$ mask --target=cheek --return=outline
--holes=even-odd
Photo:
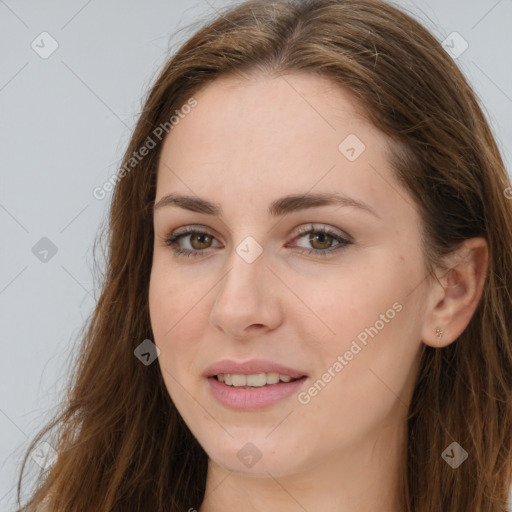
[[[414,301],[392,302],[396,297],[395,293],[390,293],[391,302],[384,301],[382,306],[377,302],[370,304],[371,312],[362,313],[340,317],[339,329],[341,333],[330,346],[323,345],[321,373],[317,375],[313,386],[320,391],[311,390],[318,395],[311,402],[316,401],[316,406],[331,411],[329,415],[334,423],[349,429],[347,417],[361,428],[375,428],[387,418],[405,413],[417,374],[421,343],[416,327]],[[340,329],[342,321],[347,325],[346,334]],[[325,373],[330,369],[336,375],[333,379]],[[330,377],[330,383],[324,384]]]
[[[419,267],[405,267],[399,255],[383,252],[371,262],[366,261],[361,267],[330,281],[327,293],[325,286],[309,287],[308,303],[317,318],[305,318],[301,321],[305,339],[309,340],[309,349],[315,364],[316,378],[323,382],[329,380],[329,375],[322,376],[329,370],[337,376],[326,387],[338,389],[353,407],[366,403],[358,398],[362,389],[370,393],[375,386],[386,394],[386,385],[398,392],[404,387],[420,347],[417,312],[418,302],[418,293],[410,293],[415,287],[415,275],[421,275]],[[302,288],[305,292],[308,283],[304,282]]]
[[[406,276],[399,277],[400,271],[395,270],[396,262],[391,262],[387,254],[375,254],[374,261],[365,260],[359,267],[337,273],[331,270],[328,278],[313,280],[308,276],[300,280],[295,279],[294,292],[300,297],[305,297],[304,302],[308,307],[301,319],[302,326],[309,334],[304,338],[314,340],[315,348],[327,354],[348,350],[352,339],[358,336],[364,341],[365,331],[377,322],[380,330],[389,323],[383,324],[379,315],[383,314],[390,323],[396,314],[393,304],[401,301],[406,294],[405,287]]]
[[[176,360],[173,354],[176,349],[176,341],[182,339],[176,336],[176,332],[180,324],[177,322],[180,317],[180,302],[176,299],[176,295],[170,284],[170,280],[165,273],[160,271],[158,265],[154,265],[151,274],[148,298],[149,304],[149,310],[154,342],[161,352],[158,359],[165,380],[167,385],[172,387],[172,380],[169,375],[175,375],[179,367],[175,365]]]
[[[171,277],[168,272],[163,272],[158,265],[154,265],[152,269],[148,296],[150,317],[155,344],[160,350],[159,361],[163,371],[175,376],[178,381],[186,380],[188,373],[192,371],[191,366],[195,359],[201,334],[204,330],[204,326],[195,320],[199,315],[203,316],[207,314],[204,310],[204,306],[198,299],[200,295],[199,285],[192,284],[188,286],[180,281],[179,275],[175,274]],[[176,387],[168,375],[165,379],[172,387]]]
[[[169,288],[168,280],[164,272],[159,269],[159,266],[153,263],[150,279],[148,297],[150,318],[153,334],[157,345],[162,344],[163,340],[167,338],[166,334],[172,326],[171,319],[175,318],[175,304],[172,300],[172,292]]]
[[[341,440],[354,440],[392,424],[404,420],[417,370],[415,358],[419,351],[419,344],[407,339],[407,321],[404,308],[383,328],[376,333],[370,330],[365,345],[355,336],[341,336],[328,347],[324,345],[318,372],[306,390],[307,396],[301,395],[302,401],[309,400],[308,404],[303,406],[304,421],[318,422],[321,417],[324,425],[330,425],[317,440],[321,447],[329,437],[333,445]]]
[[[194,302],[192,298],[194,283],[181,282],[180,273],[169,268],[170,263],[165,258],[162,253],[162,249],[158,248],[155,252],[150,279],[148,296],[150,317],[154,336],[164,346],[176,339],[175,331],[181,327],[182,319],[188,311],[192,309]]]

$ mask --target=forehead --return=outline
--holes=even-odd
[[[260,197],[264,208],[274,196],[311,191],[338,192],[371,202],[382,208],[399,184],[388,185],[392,179],[386,152],[387,138],[366,120],[351,95],[326,78],[305,74],[273,77],[253,76],[247,79],[236,77],[224,77],[213,81],[194,95],[198,105],[176,124],[164,141],[158,175],[157,197],[170,192],[192,193],[201,196],[211,196],[215,192],[217,202],[231,202],[247,197],[253,205]]]
[[[222,77],[210,83],[194,95],[199,104],[171,131],[164,145],[173,147],[173,151],[179,150],[185,142],[187,148],[194,146],[208,152],[207,156],[222,156],[227,153],[232,157],[240,152],[246,154],[270,155],[276,159],[286,151],[299,158],[310,154],[312,145],[323,151],[329,147],[337,153],[339,143],[348,133],[359,132],[360,137],[369,137],[367,133],[375,128],[365,120],[350,94],[326,78],[308,74],[271,77],[258,74],[246,79],[236,77]],[[264,146],[251,144],[257,142]]]

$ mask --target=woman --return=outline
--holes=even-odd
[[[118,174],[110,215],[108,265],[102,293],[86,334],[67,402],[59,416],[35,439],[29,451],[56,425],[59,435],[50,443],[58,455],[24,511],[45,503],[51,511],[170,511],[269,510],[429,512],[444,510],[504,511],[511,482],[512,436],[512,251],[511,185],[490,128],[467,81],[434,37],[409,16],[378,0],[315,0],[311,1],[249,1],[227,10],[189,39],[169,61],[152,87]]]

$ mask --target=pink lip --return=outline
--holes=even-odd
[[[220,403],[226,407],[237,410],[256,410],[264,408],[276,403],[298,392],[298,390],[303,384],[307,377],[303,377],[297,380],[286,383],[282,382],[270,385],[260,388],[236,388],[225,384],[219,381],[214,377],[208,377],[209,387],[213,395]]]
[[[267,407],[286,398],[295,393],[303,384],[307,377],[303,372],[266,360],[253,359],[242,363],[231,360],[223,360],[213,364],[206,371],[204,375],[208,378],[209,387],[214,397],[223,405],[234,410],[255,410]],[[281,382],[259,388],[238,388],[226,385],[214,377],[219,374],[239,374],[246,375],[271,372],[289,376],[295,380],[287,383]]]

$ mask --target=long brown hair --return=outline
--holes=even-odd
[[[430,270],[465,239],[482,235],[489,245],[489,266],[482,296],[469,325],[456,341],[443,348],[422,347],[421,365],[409,412],[407,444],[402,461],[407,512],[472,511],[504,512],[511,482],[512,434],[512,210],[504,191],[511,185],[498,148],[476,96],[451,57],[425,28],[404,12],[378,0],[345,0],[273,1],[251,0],[223,10],[214,20],[204,24],[171,57],[152,86],[126,152],[112,198],[107,236],[108,253],[99,301],[84,333],[66,398],[59,413],[35,438],[26,453],[18,483],[18,498],[27,457],[48,432],[56,431],[49,442],[59,455],[53,465],[38,477],[39,486],[22,510],[30,510],[47,495],[52,509],[62,512],[115,511],[181,511],[199,507],[204,497],[208,457],[179,415],[169,396],[158,364],[145,365],[133,354],[139,343],[152,337],[148,307],[148,290],[153,248],[152,206],[154,201],[158,160],[162,143],[154,133],[200,89],[220,76],[255,70],[270,74],[305,72],[327,77],[352,94],[370,120],[392,140],[389,157],[396,176],[417,203],[422,219],[424,249]],[[443,460],[440,454],[455,440],[470,454],[456,471]],[[130,160],[150,138],[157,144],[142,159]]]

